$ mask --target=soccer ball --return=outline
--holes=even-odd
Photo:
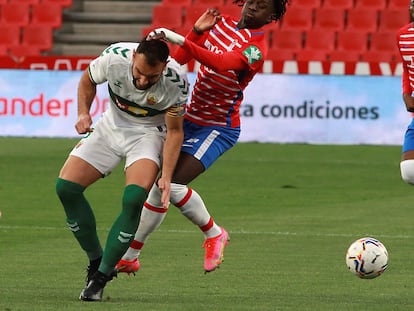
[[[361,238],[352,243],[349,247],[346,254],[346,264],[350,272],[362,279],[372,279],[379,276],[387,269],[388,263],[388,253],[384,245],[377,239],[370,237],[364,237],[366,238]]]

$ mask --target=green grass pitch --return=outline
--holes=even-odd
[[[203,197],[215,220],[229,231],[231,240],[226,250],[224,263],[217,271],[205,275],[203,271],[202,233],[172,206],[162,226],[150,238],[141,256],[141,269],[135,277],[123,274],[106,286],[103,303],[85,303],[77,300],[84,283],[87,259],[65,224],[65,216],[54,190],[57,174],[76,140],[70,139],[0,138],[0,260],[0,311],[36,310],[155,310],[176,311],[223,310],[316,310],[376,310],[414,310],[414,205],[414,189],[401,181],[399,170],[400,146],[357,146],[291,145],[240,143],[225,155],[192,185]],[[350,243],[362,236],[372,236],[382,240],[389,252],[389,268],[383,275],[373,280],[361,280],[351,274],[345,266],[345,252]],[[119,211],[124,182],[122,169],[120,166],[113,174],[92,186],[86,194],[95,211],[99,233],[104,244],[109,227]]]

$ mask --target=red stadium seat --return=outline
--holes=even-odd
[[[0,46],[9,47],[7,46],[20,45],[21,29],[19,26],[14,25],[2,24],[0,22]]]
[[[406,0],[389,0],[387,6],[388,9],[404,9],[408,10],[409,2]]]
[[[304,48],[308,50],[315,50],[327,52],[331,51],[335,49],[336,39],[336,33],[333,31],[327,31],[319,29],[320,30],[313,30],[306,32]]]
[[[220,8],[221,15],[222,14],[226,14],[232,16],[235,20],[239,20],[241,16],[241,12],[242,8],[236,5],[231,2],[228,3]]]
[[[192,26],[204,12],[208,9],[208,5],[204,5],[203,4],[199,5],[193,5],[189,7],[186,8],[185,12],[184,25],[190,24]]]
[[[321,7],[321,0],[295,0],[291,2],[290,8],[302,8],[313,9]]]
[[[190,5],[194,2],[191,0],[162,0],[161,3],[163,5],[175,5],[185,7]]]
[[[39,48],[34,46],[30,46],[16,45],[17,46],[13,46],[9,47],[8,51],[11,56],[13,57],[22,58],[30,56],[38,56],[41,54]]]
[[[323,3],[322,7],[325,8],[334,8],[347,10],[353,8],[354,6],[354,0],[324,0]]]
[[[296,60],[299,61],[326,61],[327,59],[327,55],[326,51],[318,50],[308,50],[304,49],[296,52]]]
[[[39,25],[28,25],[23,28],[22,43],[23,46],[30,46],[37,47],[41,51],[48,51],[52,49],[53,41],[53,32],[51,27]]]
[[[193,0],[193,5],[206,5],[211,8],[219,8],[225,5],[226,1],[224,0]]]
[[[340,50],[342,51],[336,50],[327,53],[328,60],[336,62],[358,62],[360,59],[360,53],[357,51],[346,51]]]
[[[387,6],[387,0],[356,0],[355,3],[355,8],[360,8],[377,10],[381,10],[386,8]],[[394,0],[390,0],[392,1]]]
[[[289,8],[286,13],[282,20],[281,27],[282,29],[287,30],[289,29],[294,30],[309,31],[313,26],[313,10],[302,8]]]
[[[341,31],[345,29],[345,10],[338,8],[321,8],[315,10],[314,23],[313,29],[320,29],[330,31]]]
[[[30,5],[37,4],[41,1],[39,0],[10,0],[7,2],[12,3],[23,4]]]
[[[183,25],[183,8],[179,6],[171,5],[156,5],[153,9],[153,17],[151,25],[158,27],[163,27],[168,28],[173,30]]]
[[[381,32],[390,32],[395,34],[400,28],[409,23],[409,14],[407,9],[400,10],[390,9],[386,9],[379,12],[379,26],[378,31]]]
[[[337,43],[336,50],[343,51],[353,51],[362,52],[368,50],[368,37],[366,33],[357,31],[345,31],[341,32],[338,32],[337,37]]]
[[[400,60],[399,55],[392,52],[386,51],[378,51],[370,50],[362,53],[361,54],[361,61],[368,62],[391,62],[398,61]]]
[[[375,32],[378,28],[378,13],[376,10],[364,9],[353,9],[348,11],[346,26],[346,30],[349,31]]]
[[[391,52],[398,55],[399,51],[397,45],[397,40],[396,35],[395,33],[385,32],[372,33],[369,39],[369,50],[378,51],[386,51]]]
[[[281,31],[273,32],[272,39],[272,43],[271,45],[272,49],[281,50],[288,50],[294,52],[302,49],[303,47],[303,32],[301,31],[289,30],[279,30]]]
[[[9,3],[1,5],[1,22],[6,24],[20,26],[27,26],[30,22],[30,8],[28,4],[24,3],[19,3],[15,2],[13,3]]]
[[[62,23],[62,9],[60,5],[51,3],[41,3],[32,6],[32,13],[31,22],[32,24],[43,25],[48,26],[53,28],[57,28],[61,27]]]
[[[7,56],[8,54],[8,50],[6,46],[0,45],[0,56]]]
[[[295,57],[295,52],[291,50],[286,50],[275,48],[270,48],[268,51],[268,55],[266,59],[268,60],[277,61],[295,60],[296,56]]]
[[[61,6],[61,8],[68,8],[72,6],[73,4],[73,0],[40,0],[40,3],[44,3],[57,4]]]

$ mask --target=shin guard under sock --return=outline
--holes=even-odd
[[[93,260],[102,256],[102,249],[96,230],[96,222],[95,217],[91,208],[83,193],[85,188],[79,184],[59,178],[56,180],[56,192],[64,208],[67,217],[66,221],[69,228],[73,233],[81,247],[86,253],[89,259]]]

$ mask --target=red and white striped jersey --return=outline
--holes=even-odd
[[[412,95],[414,88],[414,23],[410,23],[398,30],[397,39],[397,43],[400,53],[402,60],[403,69],[402,82],[402,88],[403,94],[407,94]]]
[[[176,51],[174,57],[179,63],[183,64],[193,58],[201,64],[193,90],[190,103],[187,107],[186,119],[201,125],[211,126],[240,127],[239,107],[243,99],[243,91],[254,76],[262,67],[268,49],[263,28],[257,29],[239,29],[232,17],[223,15],[222,19],[208,32],[200,36],[191,31],[187,36],[183,46]]]

